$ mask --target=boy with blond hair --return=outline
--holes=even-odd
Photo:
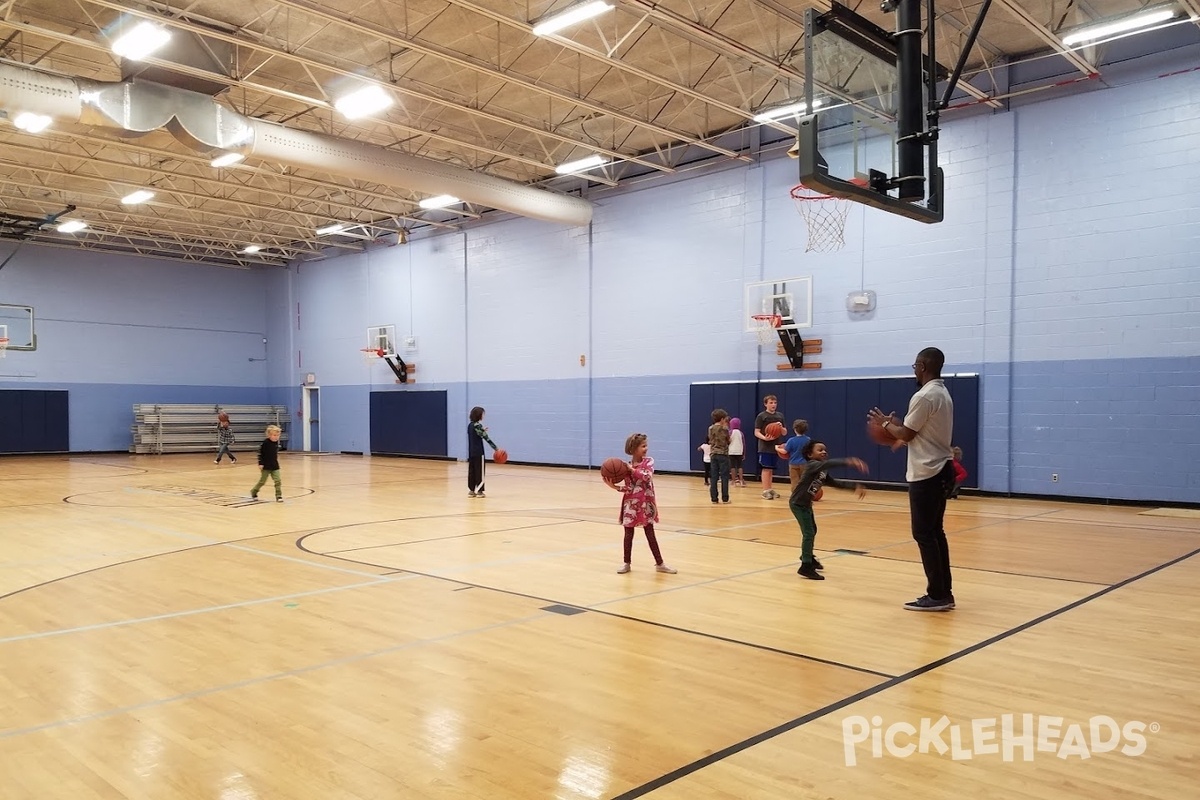
[[[276,425],[270,425],[265,429],[266,437],[260,446],[258,456],[258,464],[261,471],[259,480],[251,490],[251,499],[258,500],[258,493],[269,477],[273,480],[276,502],[283,502],[281,475],[278,457],[281,428]]]

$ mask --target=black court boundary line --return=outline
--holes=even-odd
[[[496,533],[508,533],[520,531],[524,531],[565,524],[580,524],[575,521],[563,522],[548,522],[540,524],[512,527],[446,536],[381,544],[327,551],[320,553],[305,549],[305,551],[316,555],[328,555],[355,552],[414,544],[446,541]]]
[[[841,552],[845,548],[816,548],[817,551],[843,556],[851,556],[871,558],[897,563],[916,564],[920,560],[911,560],[875,554],[876,552],[913,543],[911,538],[883,544],[870,550],[850,552]],[[977,572],[1087,585],[1094,586],[1109,586],[1104,582],[1018,572],[957,565],[953,569],[971,572]],[[794,548],[796,544],[752,539],[741,539],[737,537],[688,531],[678,532],[705,536],[711,539],[717,539],[725,541],[746,542],[766,546]],[[952,535],[983,530],[996,523],[987,523],[956,531]],[[1024,521],[1029,519],[1036,520],[1040,515],[1029,517],[1019,517],[1014,520]]]
[[[956,564],[952,569],[959,571],[994,574],[1035,579],[1106,587],[1112,585],[1102,581],[1094,580],[1090,581],[1081,579],[1069,578],[1047,575],[1040,575],[1030,573],[973,567]],[[883,555],[877,555],[870,551],[868,551],[857,556],[896,563],[921,564],[921,559],[911,560]]]
[[[89,505],[82,501],[76,502],[74,498],[84,498],[95,495],[110,494],[130,488],[150,493],[157,497],[175,497],[187,501],[189,496],[155,491],[154,487],[123,487],[119,490],[112,489],[75,493],[63,497],[60,502],[79,508],[94,509],[140,509],[146,506],[116,504],[112,505]],[[240,501],[236,504],[227,505],[206,503],[202,500],[194,500],[210,507],[236,509],[268,505],[270,501],[259,501],[248,495],[222,495]],[[316,494],[316,490],[303,486],[293,490],[301,492],[292,496],[290,500],[295,501]],[[167,505],[167,509],[176,510],[190,506],[173,506]],[[214,490],[213,494],[220,494]],[[285,501],[290,499],[285,497]]]
[[[0,601],[47,586],[91,574],[144,561],[211,548],[264,540],[279,536],[293,536],[296,532],[283,531],[238,539],[205,543],[119,561],[63,575],[1,594]],[[363,566],[373,566],[379,569],[377,565],[359,564]]]
[[[610,800],[634,800],[720,761],[867,698],[936,669],[1031,628],[1169,567],[1191,558],[1200,552],[1198,548],[1192,551],[1125,580],[1108,586],[1090,595],[956,652],[826,706],[806,714],[699,759],[621,794],[613,796]]]
[[[369,562],[310,550],[303,544],[306,537],[325,531],[314,531],[301,535],[294,544],[300,551],[313,556],[329,558],[358,566],[390,571],[384,575],[407,574],[428,578],[432,580],[457,584],[461,588],[471,588],[489,591],[542,603],[565,605],[608,617],[651,626],[708,639],[802,660],[845,669],[887,679],[894,679],[892,675],[867,668],[773,647],[753,642],[740,640],[706,632],[667,624],[555,599],[504,588],[471,582],[448,576],[407,569],[398,569]],[[790,568],[788,564],[780,568]],[[619,598],[625,600],[634,598]]]

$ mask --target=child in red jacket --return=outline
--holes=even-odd
[[[961,486],[968,476],[968,472],[962,464],[961,461],[963,453],[960,447],[952,446],[953,468],[955,472],[955,483],[953,489],[949,495],[949,499],[957,499],[959,492]]]

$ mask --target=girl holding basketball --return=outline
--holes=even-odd
[[[484,469],[485,459],[484,442],[492,446],[494,452],[498,450],[497,445],[488,437],[487,429],[482,422],[486,410],[481,407],[473,407],[469,416],[470,422],[468,428],[468,481],[469,497],[485,497],[484,488]]]
[[[606,474],[603,478],[607,485],[623,494],[619,520],[624,529],[624,541],[623,545],[624,561],[617,573],[624,574],[630,572],[632,547],[635,527],[642,526],[656,565],[656,571],[674,575],[677,571],[664,563],[654,531],[654,523],[659,522],[653,480],[654,460],[648,456],[648,437],[640,432],[628,436],[625,446],[625,453],[631,456],[629,476],[619,484]]]

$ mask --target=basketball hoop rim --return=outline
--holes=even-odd
[[[371,348],[360,348],[360,351],[371,356],[381,358],[385,357],[387,351],[377,348]]]
[[[769,323],[770,327],[775,328],[779,328],[782,323],[782,316],[775,314],[756,314],[751,315],[751,319],[757,322],[764,323]]]
[[[799,183],[791,188],[790,193],[791,198],[796,201],[822,201],[840,199],[846,199],[837,196],[821,193],[804,185],[803,183]],[[867,188],[869,184],[867,180],[856,177],[847,181],[861,188]],[[800,191],[812,192],[812,194],[805,195],[797,194]]]

